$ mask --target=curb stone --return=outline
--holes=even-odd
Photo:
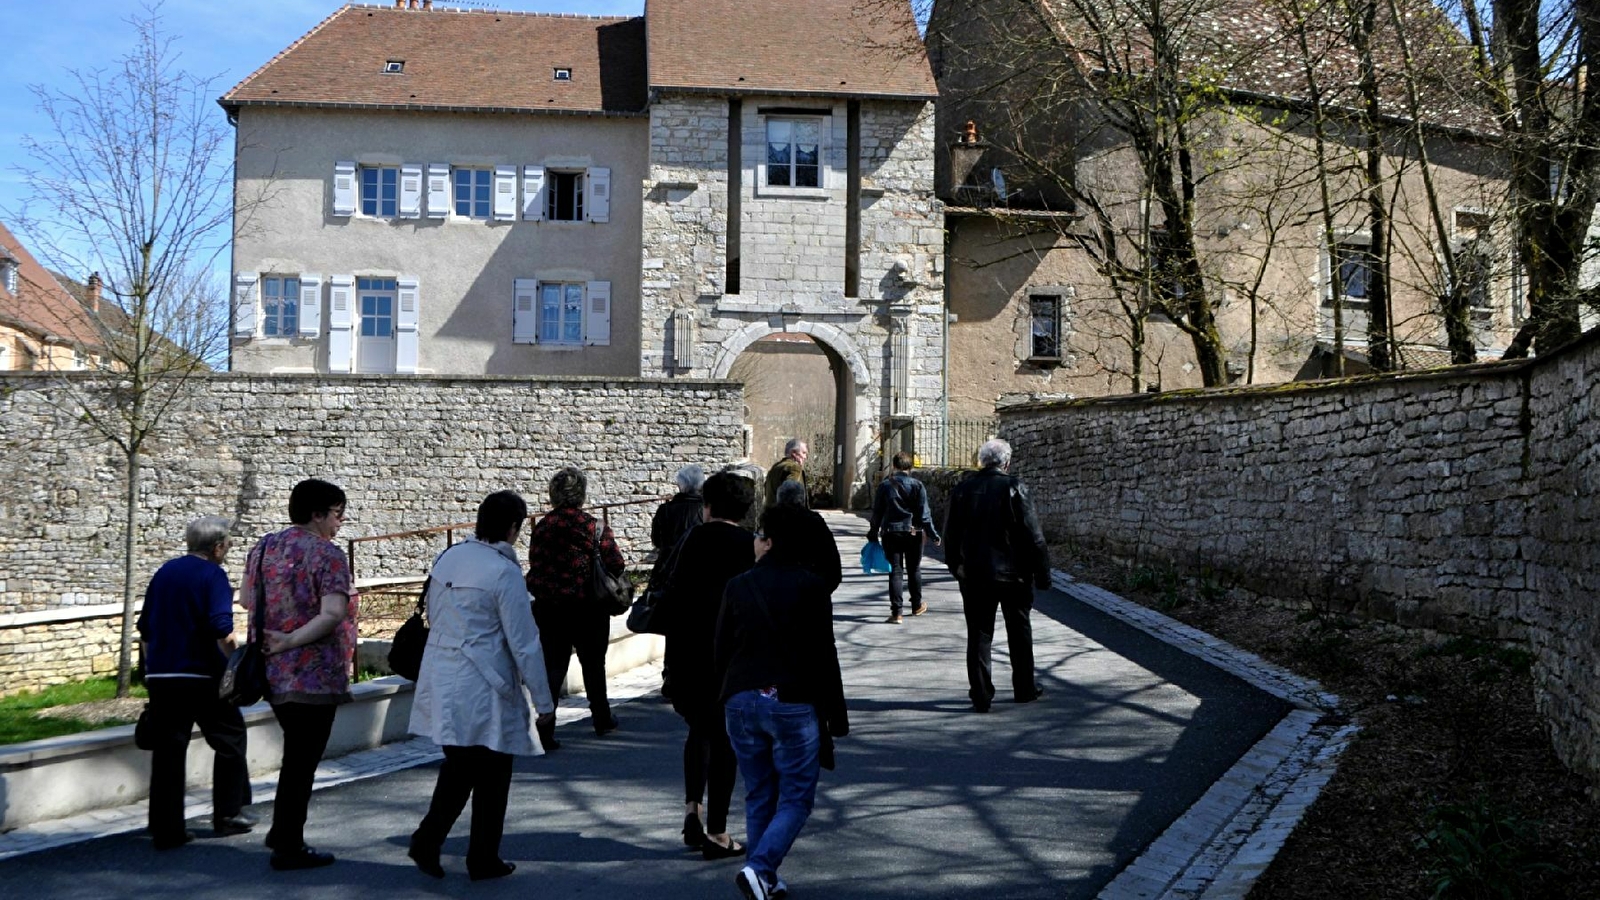
[[[1333,775],[1340,755],[1360,729],[1340,714],[1341,700],[1317,683],[1165,615],[1053,570],[1051,586],[1073,599],[1120,620],[1180,650],[1200,658],[1295,707],[1200,798],[1100,892],[1098,900],[1243,900]]]

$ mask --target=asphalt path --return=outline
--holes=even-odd
[[[838,746],[838,768],[823,774],[817,807],[781,871],[795,898],[1090,898],[1284,715],[1283,702],[1056,592],[1040,592],[1033,619],[1040,702],[1011,704],[1003,623],[997,623],[995,662],[996,701],[990,714],[974,714],[966,697],[963,624],[957,587],[936,559],[925,560],[928,614],[887,625],[887,576],[864,576],[854,564],[866,530],[861,518],[830,515],[849,574],[835,597],[836,630],[853,730]],[[252,807],[264,823],[254,835],[203,839],[179,850],[156,853],[143,835],[122,835],[0,862],[0,896],[11,898],[181,897],[190,900],[506,897],[736,898],[737,860],[705,861],[682,846],[681,744],[687,729],[667,705],[654,698],[618,706],[621,731],[596,739],[585,721],[561,728],[563,749],[546,757],[518,759],[502,853],[520,867],[509,879],[469,884],[462,865],[470,808],[445,846],[445,881],[420,875],[404,855],[406,840],[425,810],[438,767],[421,767],[318,791],[312,802],[307,841],[340,857],[333,867],[305,872],[273,873],[261,842],[272,804]],[[736,789],[730,828],[742,839],[742,786]]]

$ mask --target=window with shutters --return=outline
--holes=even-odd
[[[363,166],[359,168],[360,206],[362,215],[378,218],[397,218],[399,213],[399,184],[400,170],[398,166]]]
[[[482,168],[455,168],[454,173],[454,212],[457,217],[486,220],[491,218],[493,210],[493,191],[494,173],[492,169]]]
[[[364,337],[387,338],[392,336],[394,329],[394,310],[397,281],[391,278],[361,278],[356,281],[360,305],[360,335]]]
[[[555,221],[584,221],[584,189],[585,173],[581,171],[557,171],[553,170],[548,172],[546,220]]]
[[[765,185],[771,187],[818,188],[822,186],[822,157],[824,120],[820,118],[767,118],[766,125]]]
[[[267,337],[290,336],[297,334],[300,293],[300,282],[297,276],[262,276],[260,283],[260,292],[262,308],[261,334]]]
[[[553,344],[582,344],[584,339],[583,317],[586,285],[582,282],[540,282],[538,293],[538,339],[540,343]]]

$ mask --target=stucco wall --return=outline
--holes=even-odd
[[[238,196],[242,205],[263,197],[240,214],[233,258],[234,272],[321,274],[326,295],[329,275],[416,277],[420,283],[419,371],[446,374],[583,375],[638,375],[638,314],[641,211],[638,199],[648,151],[648,122],[642,117],[484,115],[244,108],[238,124]],[[449,218],[383,219],[333,216],[332,182],[338,160],[364,164],[439,163],[472,167],[517,166],[518,217],[513,221],[486,221]],[[512,343],[513,282],[518,278],[612,283],[610,345],[578,347]],[[609,167],[612,198],[608,223],[525,221],[521,218],[522,165],[570,168]],[[326,296],[320,337],[234,339],[233,368],[240,371],[328,371]]]
[[[1016,406],[1001,410],[1000,430],[1015,446],[1014,470],[1028,481],[1049,536],[1131,559],[1188,568],[1208,567],[1226,584],[1295,605],[1351,611],[1413,627],[1526,642],[1535,653],[1540,702],[1567,762],[1600,778],[1600,616],[1594,605],[1600,561],[1595,536],[1600,424],[1594,416],[1600,381],[1600,334],[1553,359],[1339,382]]]
[[[729,382],[631,380],[227,375],[203,381],[192,401],[168,414],[169,430],[151,443],[141,495],[137,590],[162,561],[182,552],[182,528],[199,514],[233,517],[240,547],[287,523],[286,503],[292,485],[305,477],[326,477],[347,490],[351,517],[338,540],[472,521],[479,501],[492,490],[518,489],[536,510],[546,504],[548,478],[561,465],[577,464],[590,474],[590,505],[657,498],[671,494],[675,470],[691,461],[715,467],[741,456],[742,397],[739,386]],[[121,456],[88,432],[70,403],[62,402],[56,376],[11,375],[0,380],[0,453],[11,465],[0,487],[0,616],[121,603],[122,483]],[[359,544],[355,568],[361,578],[419,575],[445,543],[440,537]],[[56,639],[59,627],[0,627],[0,685],[29,665],[26,655]],[[643,560],[654,502],[612,512],[612,523],[631,562]],[[51,660],[82,660],[55,668],[85,676],[103,650],[65,642]],[[237,581],[244,554],[235,551],[229,573]]]

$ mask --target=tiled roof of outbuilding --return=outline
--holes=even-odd
[[[54,342],[90,348],[100,347],[103,343],[102,332],[87,309],[65,289],[63,285],[28,252],[4,224],[0,222],[0,248],[17,263],[17,291],[14,295],[0,282],[0,321]]]
[[[219,102],[229,110],[248,105],[274,105],[431,110],[638,114],[646,107],[643,19],[450,9],[398,9],[391,7],[349,5],[341,8],[223,96]],[[384,72],[388,61],[404,61],[402,73]],[[571,81],[554,80],[557,67],[571,69]]]
[[[650,87],[738,94],[760,93],[835,96],[934,98],[938,91],[908,2],[862,0],[646,0]]]

